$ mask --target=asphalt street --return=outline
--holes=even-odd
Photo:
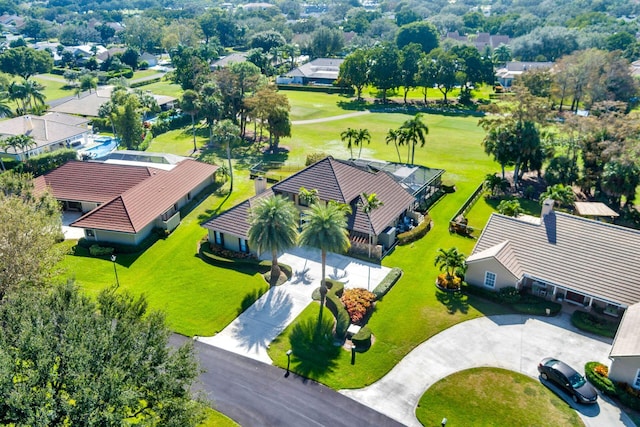
[[[327,387],[310,380],[292,374],[286,377],[283,369],[248,358],[202,343],[194,342],[200,365],[205,372],[200,375],[200,382],[196,387],[204,392],[215,409],[225,414],[244,427],[261,426],[289,426],[294,427],[317,426],[401,426],[402,424]],[[179,345],[188,339],[178,335],[171,335],[171,345]]]

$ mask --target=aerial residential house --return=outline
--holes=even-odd
[[[233,63],[246,62],[247,52],[237,52],[235,53],[231,53],[227,55],[222,57],[215,61],[210,64],[210,69],[213,70],[224,68],[228,66]]]
[[[507,63],[506,63],[504,67],[497,70],[495,74],[496,80],[500,85],[506,89],[508,89],[513,85],[514,79],[521,75],[526,71],[538,69],[551,69],[553,62],[528,62],[512,61]]]
[[[178,156],[129,151],[114,152],[106,162],[86,162],[72,161],[34,180],[36,190],[41,191],[47,188],[62,205],[65,211],[76,211],[83,214],[70,225],[84,229],[86,239],[91,242],[124,244],[134,246],[140,244],[156,228],[171,231],[181,223],[180,210],[209,185],[214,182],[214,174],[219,167]]]
[[[515,287],[546,298],[577,305],[588,310],[595,306],[602,308],[604,313],[618,317],[627,307],[640,302],[640,265],[637,261],[640,245],[640,231],[559,212],[553,211],[553,201],[548,200],[544,203],[541,218],[524,216],[516,218],[493,213],[467,261],[466,280],[469,284],[496,291],[505,287]]]
[[[628,384],[634,388],[640,390],[640,335],[638,332],[640,329],[640,302],[628,307],[625,312],[615,337],[609,356],[612,361],[608,376],[611,380]]]
[[[318,58],[306,63],[282,76],[277,77],[276,84],[292,84],[307,85],[311,84],[318,85],[332,85],[338,78],[340,66],[345,59],[327,58]]]
[[[458,31],[455,31],[447,33],[446,38],[452,39],[460,42],[474,45],[479,51],[484,52],[488,45],[493,51],[502,44],[509,45],[510,41],[509,36],[499,34],[493,35],[484,32],[467,35],[460,35]]]
[[[209,232],[209,242],[231,250],[256,253],[248,244],[249,216],[250,209],[262,198],[277,194],[291,199],[301,212],[301,225],[304,220],[304,212],[308,206],[299,195],[301,188],[308,190],[316,190],[319,201],[324,204],[331,201],[349,205],[351,209],[347,226],[353,246],[368,248],[369,238],[372,244],[372,254],[379,258],[396,243],[396,233],[415,225],[424,218],[414,210],[418,202],[414,193],[422,191],[426,194],[432,192],[426,187],[439,185],[439,177],[445,171],[435,170],[428,174],[429,180],[420,184],[416,182],[424,176],[417,173],[415,178],[407,180],[408,172],[400,167],[401,173],[396,175],[384,169],[385,162],[374,162],[378,167],[369,167],[363,162],[357,165],[353,162],[337,160],[327,157],[267,189],[265,179],[256,180],[256,196],[213,218],[203,225]],[[362,209],[362,193],[375,194],[383,205],[367,214]]]
[[[9,136],[24,135],[32,137],[34,142],[32,146],[19,148],[8,147],[4,150],[7,155],[23,161],[28,157],[39,154],[86,143],[90,132],[87,119],[60,113],[48,113],[42,116],[27,115],[0,121],[0,138],[5,138]]]

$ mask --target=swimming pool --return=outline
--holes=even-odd
[[[116,138],[109,136],[103,136],[92,139],[94,142],[98,144],[90,148],[84,149],[78,152],[83,156],[87,156],[92,159],[97,159],[105,157],[117,148],[119,142],[118,138]]]

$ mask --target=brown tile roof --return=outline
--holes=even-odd
[[[251,208],[259,200],[265,197],[269,197],[274,194],[271,189],[267,189],[266,191],[243,202],[231,208],[203,224],[203,227],[208,229],[222,231],[225,233],[246,239],[250,228],[249,219],[249,213]]]
[[[189,159],[181,161],[172,171],[164,171],[153,169],[152,176],[96,209],[88,213],[73,223],[73,226],[131,233],[136,233],[167,211],[179,200],[187,195],[197,185],[203,182],[214,174],[219,167]]]
[[[141,167],[109,164],[97,162],[90,162],[70,161],[62,166],[34,180],[36,191],[41,191],[48,187],[57,200],[66,200],[104,203],[134,187],[150,177],[158,169],[152,169]]]
[[[344,162],[328,157],[276,184],[272,188],[273,194],[285,193],[297,195],[301,187],[318,190],[320,200],[328,201],[330,200],[348,204],[352,207],[352,213],[348,219],[348,229],[354,231],[366,234],[370,233],[371,227],[376,235],[381,233],[390,223],[412,205],[416,199],[387,173],[382,171],[376,172],[366,171]],[[204,224],[205,228],[223,231],[237,236],[246,238],[249,226],[246,218],[250,204],[255,199],[250,199],[246,205],[242,204],[216,217]],[[374,210],[368,215],[363,212],[360,206],[362,192],[370,194],[375,193],[378,199],[382,202],[382,206]]]
[[[536,223],[493,213],[474,248],[472,258],[482,252],[508,241],[512,259],[507,265],[518,266],[514,273],[520,278],[523,273],[571,289],[627,306],[640,302],[640,263],[637,262],[640,251],[640,231],[584,218],[559,212],[551,212],[542,222]]]

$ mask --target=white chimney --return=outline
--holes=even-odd
[[[24,116],[25,128],[27,132],[32,131],[33,129],[33,123],[31,118],[29,115],[25,115],[27,116]]]
[[[256,195],[258,195],[266,191],[266,179],[260,176],[255,178],[254,182]]]
[[[542,207],[541,214],[541,218],[544,219],[549,213],[553,212],[554,200],[549,198],[544,200]]]

